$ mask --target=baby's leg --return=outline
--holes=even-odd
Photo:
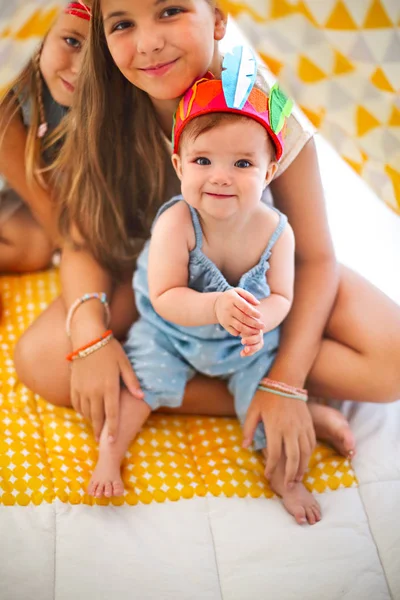
[[[314,497],[305,487],[302,483],[295,483],[290,490],[285,486],[284,481],[286,459],[283,453],[276,469],[269,482],[273,491],[280,496],[286,509],[296,520],[298,524],[304,524],[308,522],[311,526],[321,520],[321,512],[319,504]],[[263,450],[264,457],[267,458],[267,450]]]
[[[88,494],[99,498],[103,496],[107,497],[123,495],[124,489],[120,471],[122,461],[130,445],[147,419],[151,411],[150,407],[142,400],[135,399],[126,389],[122,389],[120,400],[119,428],[116,440],[112,443],[109,441],[107,423],[105,424],[100,437],[98,461],[90,481],[88,488]]]

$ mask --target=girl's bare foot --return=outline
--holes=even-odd
[[[321,520],[321,513],[319,505],[314,496],[306,489],[302,483],[296,483],[292,490],[283,491],[281,495],[283,503],[287,511],[294,516],[295,519],[298,524],[304,524],[308,522],[311,526]]]
[[[295,519],[297,523],[301,525],[308,523],[312,526],[321,520],[321,512],[320,507],[314,496],[306,489],[302,483],[296,483],[289,489],[284,483],[286,459],[283,453],[276,469],[269,482],[273,491],[282,498],[282,501],[286,509]],[[264,450],[263,452],[265,459],[267,456],[267,450]]]
[[[124,494],[124,486],[122,480],[120,471],[122,461],[130,445],[139,432],[144,423],[147,419],[151,411],[148,405],[142,400],[135,398],[125,389],[121,390],[119,417],[119,426],[117,435],[115,441],[111,443],[109,439],[107,424],[105,424],[100,437],[99,450],[99,458],[87,490],[88,494],[97,498],[105,497],[120,496]]]
[[[317,439],[328,443],[336,449],[338,453],[351,460],[355,455],[355,439],[349,424],[344,415],[334,408],[314,402],[309,402],[309,408],[313,421]]]

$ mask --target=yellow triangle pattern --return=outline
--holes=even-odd
[[[307,18],[307,19],[314,27],[319,28],[319,23],[317,22],[309,8],[307,6],[305,2],[301,1],[300,1],[297,6],[297,12]]]
[[[276,58],[261,52],[259,52],[260,56],[262,60],[267,66],[272,73],[277,77],[278,77],[284,65],[281,61],[277,60]]]
[[[378,67],[372,75],[371,78],[371,82],[379,89],[383,91],[390,92],[394,93],[395,91],[385,74],[381,67]]]
[[[393,106],[392,112],[390,118],[388,122],[388,125],[394,127],[400,127],[400,109],[399,109],[395,106]]]
[[[394,168],[389,165],[385,165],[385,171],[390,178],[392,183],[395,196],[397,204],[397,211],[400,215],[400,171],[395,170]]]
[[[32,16],[15,34],[15,38],[22,41],[29,39],[31,37],[44,37],[48,31],[56,17],[58,13],[58,8],[55,7],[51,10],[44,12],[38,9]]]
[[[342,75],[352,72],[356,69],[351,61],[345,56],[340,52],[334,48],[334,60],[333,75]]]
[[[357,134],[359,137],[364,135],[373,129],[380,126],[381,124],[369,111],[362,106],[358,106],[356,116]]]
[[[218,4],[225,12],[230,14],[233,18],[237,18],[239,15],[246,14],[250,16],[255,23],[262,23],[266,20],[261,14],[256,11],[245,2],[237,2],[229,0],[219,0]]]
[[[327,78],[327,74],[323,72],[320,68],[307,57],[303,55],[299,56],[298,68],[297,72],[300,79],[305,83],[315,83],[322,80]]]
[[[296,13],[296,7],[285,0],[271,0],[270,17],[272,19],[277,19],[289,16]]]
[[[317,112],[312,110],[305,106],[301,105],[300,106],[300,107],[304,113],[314,126],[318,129],[322,128],[321,127],[326,114],[326,110],[325,109],[321,109]]]
[[[0,505],[38,505],[52,502],[56,499],[69,504],[92,504],[134,505],[141,503],[175,501],[208,495],[245,498],[258,497],[271,498],[273,494],[263,475],[263,464],[260,454],[241,448],[242,432],[236,419],[152,415],[128,453],[124,462],[122,473],[126,491],[122,498],[96,500],[86,495],[86,487],[97,456],[97,449],[91,430],[73,410],[55,407],[37,398],[17,382],[12,360],[13,347],[19,334],[59,292],[59,277],[56,271],[39,274],[19,277],[0,277],[0,295],[4,304],[4,312],[0,327],[0,489]],[[311,490],[317,492],[355,486],[357,482],[350,463],[326,446],[319,445],[312,456],[304,484]]]
[[[351,15],[347,9],[343,1],[339,1],[335,6],[332,12],[325,25],[326,29],[351,30],[358,30],[358,26],[354,21]]]
[[[363,26],[364,30],[365,29],[393,28],[393,24],[389,18],[384,8],[379,0],[374,0],[369,11],[366,16]]]
[[[363,171],[363,165],[345,156],[341,157],[353,168],[353,170],[357,172],[357,174],[361,176]]]
[[[0,32],[0,39],[4,39],[11,36],[11,29],[8,27],[5,28],[5,29]]]

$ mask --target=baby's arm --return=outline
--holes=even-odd
[[[220,292],[204,294],[193,290],[188,287],[189,273],[189,251],[195,247],[195,237],[189,209],[184,202],[179,202],[161,214],[154,227],[150,243],[148,270],[148,276],[150,299],[156,312],[165,319],[181,326],[197,326],[217,323],[214,306]]]
[[[289,312],[293,301],[294,281],[294,272],[295,268],[294,259],[295,244],[293,230],[288,223],[281,235],[273,247],[270,261],[270,268],[267,273],[267,278],[271,293],[270,296],[260,301],[258,308],[265,326],[264,332],[268,332],[278,326],[285,318]]]

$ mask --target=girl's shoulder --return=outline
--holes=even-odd
[[[295,104],[292,113],[287,122],[287,128],[284,143],[284,153],[279,163],[277,172],[275,178],[284,172],[297,156],[305,145],[314,134],[315,130],[311,124],[304,116]],[[274,78],[264,65],[259,64],[257,76],[256,85],[266,93],[268,93],[275,82]]]

